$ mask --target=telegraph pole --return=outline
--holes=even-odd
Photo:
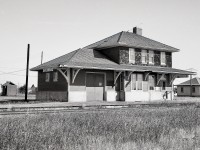
[[[190,97],[192,97],[192,75],[190,75]]]
[[[43,62],[43,50],[41,53],[41,65]]]
[[[27,98],[28,90],[28,79],[29,65],[29,54],[30,44],[28,44],[27,51],[27,61],[26,74],[26,81],[25,94],[25,101],[28,102]]]

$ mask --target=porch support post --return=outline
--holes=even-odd
[[[72,82],[73,84],[77,75],[81,69],[72,69]]]
[[[145,76],[144,81],[147,81],[147,79],[149,75],[149,74],[152,72],[148,71],[146,73],[145,71]]]
[[[177,76],[177,74],[171,74],[171,79],[170,84],[171,86],[173,82]]]
[[[115,85],[118,78],[122,72],[123,71],[116,72],[118,71],[114,71],[114,83]]]
[[[159,83],[162,78],[164,78],[164,75],[166,74],[162,74],[160,78],[159,78],[157,82],[157,87]]]

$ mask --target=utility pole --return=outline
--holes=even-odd
[[[28,80],[29,66],[29,54],[30,44],[28,44],[27,51],[27,61],[26,74],[26,82],[25,95],[25,101],[28,102],[27,98],[28,88]]]
[[[190,75],[190,97],[192,97],[192,75]]]
[[[41,53],[41,65],[43,62],[43,50]]]

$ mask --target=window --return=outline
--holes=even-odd
[[[134,90],[142,90],[143,86],[142,87],[143,79],[143,74],[132,74],[131,77],[131,89]]]
[[[137,74],[137,82],[138,86],[137,90],[142,90],[142,84],[143,78],[143,74]]]
[[[50,81],[50,73],[46,73],[45,81],[48,82]]]
[[[155,77],[153,75],[149,75],[149,90],[154,90],[155,84]]]
[[[58,72],[54,72],[53,75],[53,81],[56,82],[58,81]]]
[[[142,50],[142,64],[147,64],[147,50]]]
[[[135,90],[136,90],[136,74],[132,74],[131,76],[132,80],[131,78],[132,84],[132,88],[130,89]]]
[[[166,59],[165,52],[161,52],[161,65],[166,65]]]
[[[184,93],[184,89],[185,88],[181,87],[181,93]]]
[[[192,89],[192,93],[195,93],[195,87],[193,85]]]
[[[131,48],[129,48],[129,63],[131,63],[135,64],[135,49]]]
[[[149,51],[149,64],[154,64],[154,51]]]

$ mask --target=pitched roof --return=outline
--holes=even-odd
[[[3,84],[3,86],[10,85],[16,85],[14,83],[10,81],[5,81],[7,82]]]
[[[102,49],[106,48],[119,46],[130,47],[146,49],[162,51],[171,52],[178,52],[179,50],[179,49],[172,47],[162,43],[156,41],[145,37],[134,33],[129,32],[125,32],[123,31],[121,32],[120,32],[104,39],[92,44],[85,47],[85,48]]]
[[[38,66],[31,69],[33,71],[49,68],[57,68],[60,66],[70,65],[79,66],[78,64],[82,65],[84,64],[89,66],[94,64],[98,66],[99,65],[118,65],[118,64],[112,61],[107,57],[101,53],[95,50],[91,49],[79,49],[72,52],[57,58],[47,62],[43,64]]]
[[[196,77],[192,79],[191,80],[191,85],[200,85],[200,78]],[[190,80],[188,80],[182,83],[178,84],[178,86],[189,85],[190,85]]]
[[[164,73],[168,73],[187,74],[195,74],[192,72],[186,71],[178,69],[165,67],[149,66],[128,65],[122,65],[118,64],[111,60],[106,56],[97,50],[89,49],[83,48],[85,49],[79,49],[77,50],[57,58],[38,66],[31,69],[32,71],[36,71],[49,68],[56,68],[65,67],[72,68],[91,69],[111,70],[122,71],[148,71]]]

